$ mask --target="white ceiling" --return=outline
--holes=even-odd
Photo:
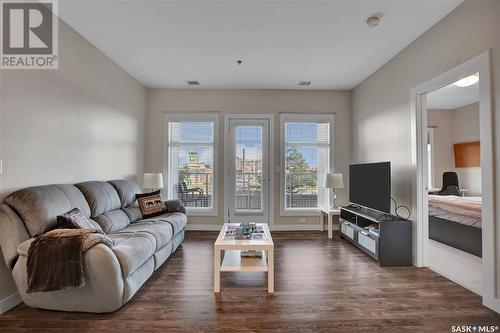
[[[445,110],[456,109],[479,101],[479,83],[466,87],[459,87],[451,84],[433,92],[427,95],[427,109]]]
[[[240,89],[352,89],[460,4],[463,0],[332,1],[297,0],[293,1],[232,1],[226,0],[206,1],[101,1],[59,0],[59,15],[62,19],[143,84],[152,88],[186,88],[186,80],[199,80],[201,89],[229,88]],[[373,13],[381,13],[381,22],[377,28],[368,28],[365,21]],[[300,80],[313,81],[307,88],[296,86]],[[242,66],[235,65],[238,59],[244,60]]]

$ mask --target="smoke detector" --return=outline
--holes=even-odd
[[[380,22],[380,15],[373,15],[368,18],[366,22],[368,26],[370,28],[378,26]]]

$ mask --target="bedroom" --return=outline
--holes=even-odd
[[[480,118],[479,73],[474,73],[427,95],[427,164],[429,247],[430,268],[480,295],[482,294],[482,207],[480,148]]]

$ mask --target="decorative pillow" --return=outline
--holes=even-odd
[[[167,208],[162,198],[161,193],[160,195],[161,189],[153,192],[148,193],[136,194],[136,195],[143,218],[147,218],[157,216],[163,214],[167,212]]]
[[[57,220],[59,228],[70,229],[94,229],[98,230],[102,232],[101,227],[95,222],[86,217],[80,209],[75,208],[70,211],[62,215],[57,216]]]

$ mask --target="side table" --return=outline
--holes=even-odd
[[[324,214],[326,214],[328,218],[328,238],[331,239],[333,235],[333,216],[339,216],[340,214],[340,208],[333,209],[329,207],[322,207],[321,209],[320,207],[321,213],[321,217],[320,222],[321,220],[321,226],[323,226],[323,218]],[[323,230],[323,228],[320,229]]]

